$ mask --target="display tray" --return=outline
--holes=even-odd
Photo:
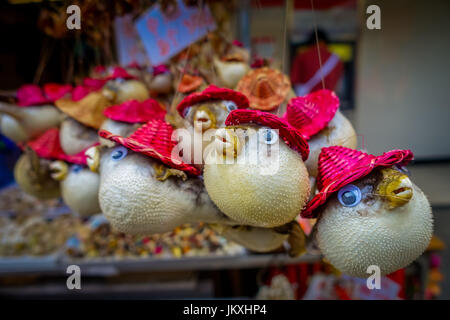
[[[296,258],[292,258],[285,254],[244,254],[246,255],[223,256],[184,257],[178,258],[105,258],[83,259],[73,259],[65,257],[59,257],[55,255],[40,257],[4,257],[0,258],[0,276],[14,274],[30,274],[34,273],[45,274],[66,274],[66,270],[69,265],[75,265],[79,266],[83,275],[96,276],[110,276],[125,272],[153,272],[176,271],[199,271],[229,269],[233,269],[254,268],[288,264],[317,262],[321,259],[321,255],[310,254],[306,254]]]

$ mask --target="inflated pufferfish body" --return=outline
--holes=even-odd
[[[255,110],[233,110],[225,123],[230,126],[238,124],[238,128],[228,127],[220,129],[216,132],[215,151],[210,154],[205,164],[204,173],[205,186],[211,198],[223,213],[234,220],[246,225],[268,228],[279,226],[292,221],[300,212],[308,199],[310,190],[308,176],[303,160],[308,157],[308,145],[300,133],[286,122],[274,115]],[[244,133],[241,137],[236,133],[235,129],[241,129]],[[231,162],[224,162],[224,158],[231,159]],[[245,135],[250,137],[246,142]],[[276,151],[266,152],[270,149]],[[256,140],[251,139],[258,136]]]
[[[322,148],[332,146],[342,146],[350,148],[357,148],[357,137],[354,129],[349,120],[338,110],[339,106],[339,99],[335,93],[325,89],[316,91],[301,97],[294,98],[289,101],[285,115],[283,116],[291,125],[299,130],[308,140],[310,151],[309,158],[304,162],[311,177],[317,177],[317,167],[319,155]]]
[[[190,144],[191,152],[183,152],[183,158],[186,162],[193,163],[200,165],[204,162],[205,154],[208,153],[208,148],[214,135],[215,130],[225,126],[225,121],[228,115],[232,110],[248,108],[249,104],[248,99],[242,94],[234,90],[223,88],[219,88],[213,85],[211,85],[201,92],[195,92],[186,97],[178,104],[177,109],[178,112],[184,120],[184,125],[190,135]],[[195,146],[201,146],[202,156],[201,163],[195,163],[195,157],[194,152],[196,152]]]
[[[432,235],[433,220],[429,203],[422,191],[412,183],[401,167],[407,164],[413,158],[410,151],[394,150],[377,157],[342,147],[330,147],[323,149],[319,159],[319,174],[318,178],[319,192],[308,204],[302,213],[303,217],[309,218],[318,216],[315,233],[317,244],[327,260],[342,272],[357,277],[368,277],[367,268],[372,265],[378,266],[384,276],[406,266],[419,256],[427,247]]]
[[[57,99],[69,93],[72,88],[70,85],[62,85],[50,83],[44,85],[43,88],[35,85],[24,85],[17,90],[17,104],[12,104],[0,102],[0,127],[1,133],[16,143],[23,143],[38,136],[50,128],[59,126],[63,118],[62,113],[53,106],[53,102]]]
[[[231,220],[224,216],[212,202],[205,190],[201,179],[194,177],[200,173],[197,169],[183,162],[178,158],[173,158],[171,152],[176,142],[171,140],[172,128],[168,123],[160,120],[152,120],[140,128],[128,138],[117,136],[105,131],[100,131],[100,136],[122,145],[102,152],[100,166],[100,181],[99,200],[102,211],[114,227],[123,232],[134,234],[149,234],[170,231],[181,224],[198,222],[217,223],[227,223]],[[95,170],[95,166],[90,166]]]
[[[92,172],[87,166],[76,164],[71,164],[68,162],[64,162],[59,160],[49,164],[52,171],[52,178],[60,182],[61,195],[64,202],[71,210],[73,212],[77,213],[81,216],[89,216],[100,213],[101,211],[98,198],[100,177],[98,173]]]

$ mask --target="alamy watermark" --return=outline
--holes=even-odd
[[[366,12],[366,13],[370,15],[368,16],[366,21],[366,25],[369,30],[376,30],[374,29],[380,30],[381,28],[381,10],[379,6],[377,5],[371,5],[367,7]]]
[[[67,278],[66,283],[66,285],[69,290],[73,290],[75,289],[80,290],[81,288],[81,270],[79,266],[77,265],[69,265],[66,270],[66,273],[71,275]]]
[[[366,284],[368,289],[371,290],[377,289],[381,289],[381,271],[379,266],[375,265],[371,265],[367,268],[366,273],[371,274],[367,279]]]
[[[68,18],[66,20],[66,25],[69,30],[75,30],[73,29],[80,30],[81,28],[81,10],[79,6],[77,5],[71,5],[67,7],[66,12],[66,13],[69,14]]]

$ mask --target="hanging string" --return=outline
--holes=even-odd
[[[175,95],[173,99],[173,101],[178,101],[179,96],[182,94],[178,89],[179,86],[186,71],[190,56],[191,48],[193,44],[191,43],[188,47],[186,52],[186,59],[182,68],[180,74],[177,84]],[[199,0],[201,1],[198,1],[198,5],[200,13],[196,22],[197,27],[198,26],[200,22],[200,17],[202,17],[203,9],[203,0]]]
[[[56,40],[46,37],[45,40],[45,45],[43,45],[41,51],[40,56],[39,63],[34,76],[33,80],[33,84],[38,84],[40,81],[43,73],[50,57],[53,52]]]
[[[311,1],[311,5],[313,20],[315,36],[319,62],[320,70],[320,74],[321,78],[322,88],[325,89],[324,76],[323,78],[322,67],[322,61],[320,51],[318,35],[318,30],[317,23],[316,19],[314,6],[313,4],[313,0],[309,0]]]
[[[290,0],[286,0],[284,1],[285,7],[284,20],[283,35],[282,42],[283,40],[282,56],[281,71],[284,72],[285,63],[286,57],[286,52],[287,32],[287,28],[288,20],[287,22],[288,14],[288,1]]]

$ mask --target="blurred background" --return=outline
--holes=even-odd
[[[341,101],[341,109],[355,126],[360,148],[374,154],[397,148],[414,150],[415,162],[408,167],[416,184],[426,193],[432,205],[435,219],[435,236],[427,252],[409,267],[387,278],[392,285],[378,297],[365,292],[360,280],[341,276],[316,255],[309,254],[293,259],[281,254],[255,254],[225,240],[203,225],[181,227],[168,234],[149,237],[129,237],[112,230],[101,216],[86,220],[70,214],[60,200],[39,201],[21,192],[14,183],[12,169],[21,151],[3,135],[0,144],[0,295],[11,297],[109,297],[113,298],[256,297],[367,299],[382,298],[427,299],[450,299],[450,255],[447,248],[450,244],[450,111],[448,74],[450,45],[450,1],[398,0],[394,1],[320,0],[246,0],[241,1],[208,1],[217,24],[225,24],[231,38],[238,40],[254,57],[270,60],[288,74],[297,94],[304,92],[303,85],[328,61],[324,82],[327,88],[336,91]],[[135,19],[156,1],[44,1],[10,0],[0,5],[0,89],[3,96],[13,95],[17,88],[26,83],[66,82],[86,76],[94,66],[123,63],[126,59],[121,50],[117,19],[127,14]],[[66,290],[66,267],[71,264],[80,265],[83,273],[83,290]],[[72,3],[82,7],[81,30],[68,30],[65,26],[67,15],[65,10]],[[368,7],[374,4],[381,9],[381,29],[370,30],[366,25]],[[321,83],[311,83],[310,91],[321,87]]]

